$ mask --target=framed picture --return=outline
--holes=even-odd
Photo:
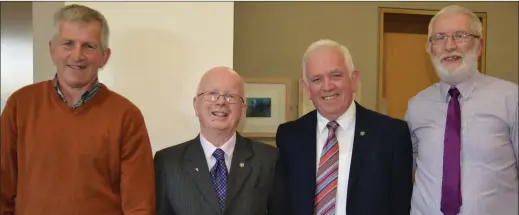
[[[316,108],[315,107],[312,102],[308,97],[304,88],[303,83],[304,85],[304,81],[301,77],[298,82],[298,111],[298,117],[300,117],[314,110]],[[360,105],[361,93],[361,83],[359,79],[358,89],[354,96],[354,100],[358,102]]]
[[[245,98],[244,98],[247,108],[243,118],[237,130],[245,137],[274,137],[278,126],[283,123],[289,120],[292,112],[290,94],[291,85],[290,83],[290,79],[267,79],[245,78]]]
[[[298,82],[298,117],[300,117],[304,115],[309,112],[313,111],[315,108],[315,107],[312,102],[308,97],[303,86],[304,82],[303,78],[300,78]]]

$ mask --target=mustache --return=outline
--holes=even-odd
[[[434,61],[439,61],[448,57],[452,57],[457,56],[462,58],[463,59],[472,57],[475,55],[477,55],[477,52],[478,48],[476,44],[474,47],[468,50],[466,51],[468,52],[463,53],[458,50],[447,53],[442,54],[437,56],[432,56],[431,54],[431,59]]]
[[[449,57],[453,57],[456,56],[461,57],[463,61],[467,61],[467,60],[471,61],[473,57],[474,58],[477,58],[477,53],[474,51],[470,51],[466,53],[463,53],[456,51],[454,52],[453,52],[436,56],[432,56],[431,54],[430,59],[431,59],[433,63],[440,63],[441,61],[442,60]]]
[[[434,56],[433,59],[437,61],[440,61],[441,60],[449,57],[453,57],[457,56],[463,58],[466,56],[466,55],[456,51],[457,52],[446,53],[448,54],[443,54],[438,56]]]

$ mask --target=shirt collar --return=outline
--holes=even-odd
[[[212,155],[217,148],[219,148],[223,150],[227,158],[231,158],[235,147],[236,141],[236,133],[233,134],[229,140],[222,145],[223,146],[217,147],[215,146],[211,143],[200,133],[200,142],[202,146],[206,159],[208,159],[212,157]]]
[[[442,100],[448,102],[450,97],[448,93],[449,89],[453,87],[455,87],[459,90],[460,94],[460,99],[467,100],[476,86],[477,82],[482,75],[479,71],[477,73],[473,75],[469,78],[461,83],[453,86],[443,81],[440,81],[440,93]]]
[[[85,103],[89,100],[94,97],[95,94],[99,91],[100,87],[100,83],[98,79],[99,78],[96,78],[95,83],[82,95],[80,100],[75,104],[71,107],[74,108],[76,108]],[[68,104],[63,94],[59,88],[58,82],[57,73],[56,73],[53,80],[54,84],[54,87],[56,91],[59,96],[64,102]]]
[[[349,107],[336,121],[339,125],[339,129],[346,130],[351,123],[352,123],[355,118],[356,112],[356,105],[353,99]],[[327,125],[330,121],[323,116],[317,111],[318,131],[323,132],[326,128],[327,130]]]

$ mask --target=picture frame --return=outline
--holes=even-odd
[[[303,86],[304,82],[303,78],[300,78],[298,82],[298,117],[301,117],[310,112],[316,109],[312,102],[308,97]],[[361,84],[360,80],[359,80],[357,92],[354,95],[354,100],[361,104]]]
[[[300,78],[298,81],[298,117],[301,117],[315,109],[315,107],[312,102],[308,97],[303,86],[304,82],[303,78]]]
[[[243,137],[258,138],[271,138],[275,137],[278,126],[283,123],[291,119],[292,114],[291,97],[291,80],[282,78],[244,78],[245,86],[245,96],[244,100],[247,105],[247,107],[243,114],[243,116],[238,127],[238,131]]]

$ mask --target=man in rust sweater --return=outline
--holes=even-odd
[[[155,205],[153,160],[149,138],[142,114],[138,108],[125,98],[110,90],[97,79],[98,69],[104,66],[111,54],[107,44],[109,32],[107,22],[98,11],[80,5],[68,5],[57,12],[55,18],[56,34],[49,43],[50,52],[58,73],[53,80],[40,82],[21,88],[10,96],[1,115],[0,184],[0,215],[14,214],[19,215],[155,215]]]

